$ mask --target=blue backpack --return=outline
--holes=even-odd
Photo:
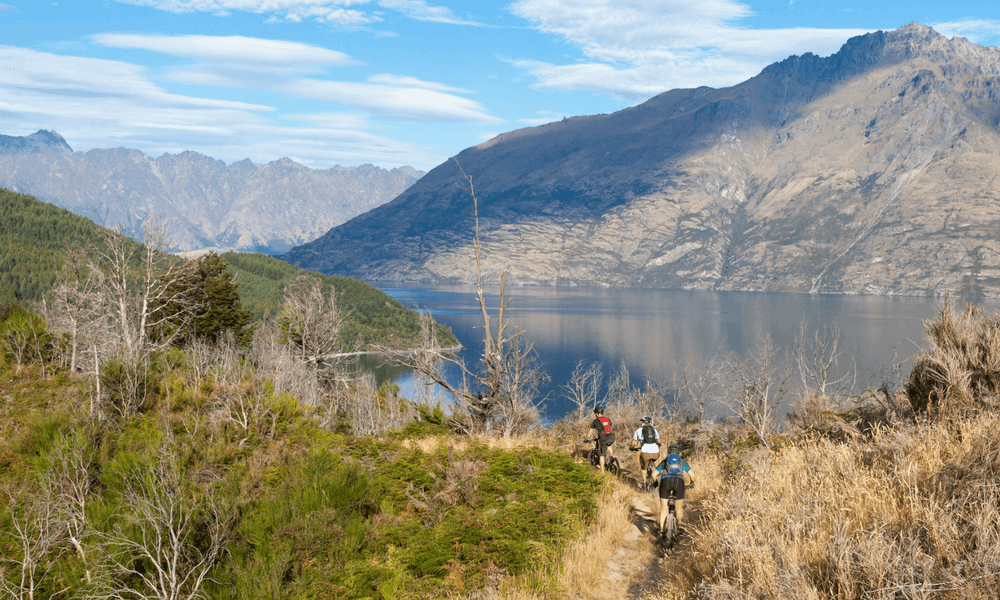
[[[664,467],[661,472],[661,478],[676,477],[683,477],[683,462],[681,458],[678,454],[675,453],[668,455],[664,462]]]

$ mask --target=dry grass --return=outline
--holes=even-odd
[[[592,531],[585,537],[569,545],[564,555],[562,571],[559,582],[570,598],[579,598],[588,600],[608,598],[615,595],[615,590],[608,589],[608,581],[606,577],[609,557],[620,543],[625,533],[633,524],[632,511],[632,492],[625,484],[617,484],[611,493],[599,499],[598,508],[598,520]]]
[[[984,409],[1000,410],[1000,315],[987,316],[981,307],[966,303],[964,312],[956,312],[947,298],[938,319],[927,323],[926,328],[930,349],[921,351],[913,361],[913,369],[906,385],[906,392],[915,413],[927,413],[930,417],[959,418]]]
[[[904,430],[879,430],[871,439],[841,443],[819,438],[774,452],[759,450],[719,458],[723,463],[709,468],[709,461],[698,461],[707,481],[696,504],[701,512],[690,543],[653,598],[853,598],[927,598],[966,599],[992,597],[1000,581],[1000,488],[995,478],[1000,471],[1000,416],[984,415],[952,427],[934,425]]]

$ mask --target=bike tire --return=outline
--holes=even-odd
[[[595,449],[590,449],[588,456],[588,460],[591,465],[596,468],[600,467],[599,457]]]
[[[668,549],[672,548],[676,541],[678,536],[678,527],[675,515],[672,513],[668,516],[667,525],[665,543],[666,548]]]
[[[613,475],[617,478],[621,477],[621,467],[619,462],[616,457],[611,457],[610,460],[606,459],[606,467],[609,471]]]

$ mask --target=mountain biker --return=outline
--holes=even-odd
[[[694,480],[686,461],[679,456],[679,446],[672,442],[668,448],[668,455],[659,465],[656,470],[656,474],[660,477],[659,492],[660,499],[659,522],[659,527],[661,538],[665,535],[664,527],[669,511],[669,504],[670,492],[674,491],[676,517],[679,531],[683,518],[683,502],[686,478],[691,480],[688,488],[694,488]]]
[[[646,473],[647,463],[657,461],[659,458],[660,446],[659,433],[652,425],[652,419],[649,415],[641,418],[641,425],[633,434],[631,444],[638,453],[640,472],[642,476],[642,490],[648,489],[647,475]]]
[[[612,425],[610,419],[604,415],[605,410],[603,406],[595,406],[594,411],[595,419],[590,423],[590,428],[596,432],[600,469],[602,473],[605,471],[605,461],[609,447],[615,442],[615,435],[612,430]]]

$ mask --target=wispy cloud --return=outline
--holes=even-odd
[[[471,91],[434,82],[429,82],[408,76],[399,76],[388,74],[378,74],[368,77],[370,83],[382,84],[403,87],[420,88],[445,92],[453,92],[467,94],[472,93]]]
[[[398,12],[409,18],[421,21],[463,25],[478,25],[475,21],[457,16],[448,7],[428,4],[425,0],[116,0],[123,3],[150,7],[155,9],[177,13],[206,12],[225,15],[235,11],[270,15],[268,22],[288,21],[297,22],[308,19],[348,26],[354,26],[383,21],[382,17],[375,11],[347,7],[362,7],[370,5]]]
[[[497,123],[502,121],[486,112],[478,102],[430,89],[411,87],[399,87],[375,84],[317,80],[311,79],[288,83],[282,88],[284,92],[292,95],[320,100],[361,109],[384,118],[402,120],[441,122]]]
[[[538,117],[532,118],[526,118],[518,119],[518,122],[524,124],[531,126],[538,126],[561,120],[561,119],[567,115],[553,113],[548,111],[538,111]]]
[[[423,0],[378,0],[379,6],[396,11],[416,20],[461,25],[479,25],[473,20],[461,18],[455,15],[448,7],[429,5]]]
[[[356,64],[347,54],[317,46],[295,42],[237,36],[178,35],[149,35],[104,33],[89,36],[93,42],[103,46],[146,50],[209,62],[219,65],[233,65],[243,69],[273,69],[303,71],[315,71],[331,66],[340,66]]]
[[[966,19],[957,21],[939,23],[932,25],[933,29],[947,37],[963,37],[974,43],[997,43],[1000,39],[1000,20]]]
[[[0,45],[0,126],[9,134],[27,134],[40,127],[58,131],[76,148],[120,146],[140,149],[151,155],[192,149],[229,162],[248,157],[259,163],[285,155],[311,166],[352,165],[367,162],[388,166],[415,165],[426,168],[446,158],[428,154],[427,149],[362,130],[367,124],[363,115],[324,113],[312,115],[288,115],[277,120],[273,106],[172,94],[151,83],[144,68],[123,62],[60,55]],[[294,120],[303,125],[288,125]]]
[[[759,30],[739,27],[734,23],[753,14],[748,5],[731,0],[702,0],[698,2],[678,0],[519,0],[510,5],[512,12],[532,23],[538,30],[558,37],[579,49],[584,60],[571,64],[560,65],[529,59],[511,61],[536,78],[536,87],[597,91],[635,100],[672,88],[705,85],[724,86],[734,84],[755,74],[768,64],[794,54],[809,52],[828,54],[834,52],[851,36],[862,34],[866,30],[796,28],[776,30]]]
[[[311,45],[237,36],[226,37],[102,34],[91,37],[95,42],[111,46],[152,50],[199,61],[195,64],[169,70],[166,76],[171,80],[197,85],[271,91],[291,96],[319,100],[362,110],[372,115],[398,120],[453,122],[497,123],[501,120],[489,115],[480,103],[454,95],[451,91],[466,94],[470,91],[412,77],[384,74],[371,76],[368,83],[299,78],[298,71],[322,71],[322,67],[352,64],[352,59],[346,54]]]

